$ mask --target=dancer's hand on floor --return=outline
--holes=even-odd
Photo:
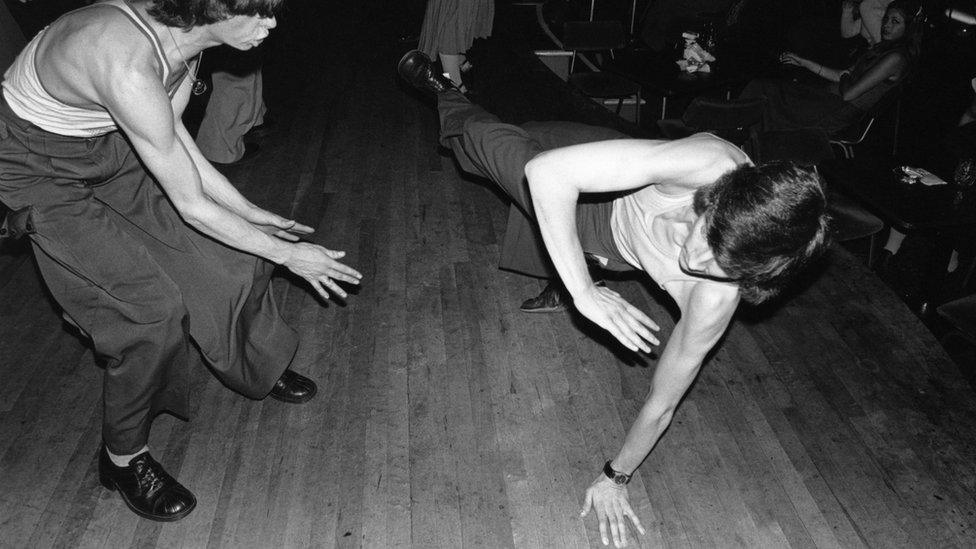
[[[635,351],[639,349],[645,352],[650,352],[650,345],[658,345],[659,341],[652,332],[659,330],[659,326],[644,313],[629,303],[616,292],[606,287],[601,287],[593,284],[579,296],[574,296],[574,305],[580,313],[610,333],[630,350]]]
[[[591,508],[595,510],[599,524],[601,538],[603,545],[608,545],[611,537],[615,547],[626,547],[628,543],[628,530],[625,518],[629,518],[639,533],[644,536],[645,531],[629,503],[627,485],[617,485],[602,473],[586,491],[581,517],[585,517]],[[609,527],[610,537],[606,534]]]

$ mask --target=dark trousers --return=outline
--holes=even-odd
[[[555,278],[556,274],[550,261],[535,220],[531,197],[524,172],[526,163],[542,151],[577,144],[629,137],[613,129],[563,121],[529,122],[518,126],[501,122],[498,118],[468,100],[457,91],[438,94],[438,109],[440,117],[442,143],[451,147],[465,171],[488,178],[500,186],[512,201],[499,263],[500,268],[538,277]],[[582,198],[577,208],[577,227],[584,251],[608,259],[609,270],[631,270],[617,251],[610,229],[610,219],[613,195],[594,195]]]
[[[30,237],[44,281],[70,321],[92,340],[94,351],[105,368],[104,382],[103,439],[114,453],[132,453],[146,444],[151,421],[163,409],[186,417],[191,338],[219,379],[230,388],[252,398],[263,398],[296,354],[298,336],[281,319],[269,288],[272,264],[232,249],[194,231],[184,223],[119,131],[96,138],[72,138],[49,133],[19,118],[0,99],[0,200],[13,210],[32,208],[33,232]]]

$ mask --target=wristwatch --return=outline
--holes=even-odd
[[[603,467],[603,471],[604,475],[613,481],[616,485],[625,485],[629,483],[631,479],[631,475],[613,469],[612,464],[612,460],[608,460]]]

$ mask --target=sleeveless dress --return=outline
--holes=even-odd
[[[438,53],[451,54],[462,54],[470,48],[475,38],[488,37],[491,33],[494,14],[494,0],[429,0],[427,6],[424,20],[419,39],[419,49],[435,60]]]

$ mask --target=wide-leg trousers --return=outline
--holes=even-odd
[[[104,368],[103,437],[111,452],[132,453],[146,444],[152,418],[163,409],[187,417],[190,354],[194,342],[217,377],[228,387],[251,398],[263,398],[296,355],[298,336],[281,318],[269,287],[273,264],[233,249],[198,233],[185,224],[120,131],[96,138],[67,137],[47,132],[19,118],[0,99],[0,200],[13,211],[31,211],[32,246],[44,280],[69,321],[91,339],[94,350]]]

